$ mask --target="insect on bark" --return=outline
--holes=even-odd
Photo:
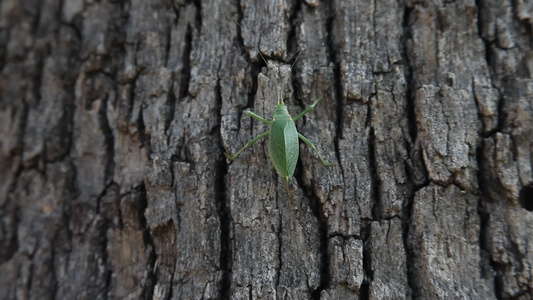
[[[271,129],[258,136],[250,141],[233,156],[227,152],[225,154],[227,159],[232,160],[236,159],[242,151],[251,146],[264,137],[269,136],[269,157],[277,172],[280,176],[284,178],[287,184],[294,173],[298,159],[299,153],[299,138],[315,151],[323,165],[328,166],[336,165],[333,163],[329,163],[324,160],[313,143],[297,131],[295,122],[313,109],[318,102],[323,98],[322,96],[317,99],[308,107],[293,119],[290,114],[287,107],[284,103],[281,90],[276,82],[277,90],[277,104],[274,109],[272,120],[268,120],[258,115],[251,111],[246,112],[248,115],[269,125]],[[260,52],[259,52],[267,65],[268,69],[268,64]]]

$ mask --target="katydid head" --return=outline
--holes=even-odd
[[[292,119],[292,118],[289,113],[288,110],[287,106],[282,103],[281,104],[277,104],[274,110],[273,119],[274,120]]]

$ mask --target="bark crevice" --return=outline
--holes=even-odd
[[[220,285],[220,297],[223,299],[231,299],[232,271],[232,243],[231,230],[232,226],[231,217],[231,213],[228,200],[227,187],[227,182],[226,178],[228,171],[228,165],[224,155],[221,152],[220,157],[222,158],[218,161],[215,173],[215,190],[217,190],[216,199],[218,216],[220,224],[220,241],[221,245],[219,262],[222,273],[222,277]],[[215,92],[217,99],[219,117],[221,120],[222,98],[220,83],[218,79]],[[219,129],[219,139],[220,149],[224,149],[222,143],[222,136]]]
[[[153,299],[154,288],[157,282],[157,278],[155,269],[156,267],[157,255],[155,245],[153,239],[151,230],[148,226],[145,214],[148,204],[145,184],[144,183],[137,187],[136,189],[139,194],[140,208],[139,212],[138,219],[139,224],[142,231],[142,235],[144,244],[144,251],[148,252],[148,257],[145,274],[146,274],[145,280],[145,284],[142,288],[141,294],[143,299]]]

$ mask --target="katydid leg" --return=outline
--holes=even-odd
[[[334,163],[329,163],[324,160],[317,149],[309,140],[299,133],[298,134],[299,138],[301,139],[318,154],[319,159],[321,160],[322,164],[326,166],[331,166],[336,164]]]
[[[251,146],[259,140],[264,137],[270,134],[270,131],[268,131],[264,133],[255,138],[250,141],[233,156],[226,152],[225,155],[227,159],[232,160],[236,159],[242,151]]]
[[[308,107],[302,112],[293,119],[295,121],[296,121],[302,117],[314,108],[317,103],[321,100],[322,100],[323,97],[322,96],[317,99]]]
[[[248,111],[247,113],[248,115],[257,119],[261,121],[270,125],[272,124],[272,122],[258,115],[251,111]]]

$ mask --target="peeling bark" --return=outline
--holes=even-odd
[[[527,1],[362,1],[344,0],[214,1],[119,1],[3,0],[0,7],[0,299],[519,299],[532,299],[533,289],[533,163],[533,5]],[[268,125],[246,116],[249,109],[270,120],[279,90],[293,117],[320,96],[325,98],[296,124],[299,131],[316,145],[326,160],[337,163],[332,168],[321,165],[314,151],[302,143],[296,173],[287,186],[270,165],[266,138],[243,152],[236,161],[225,161],[224,152],[234,153],[254,137],[268,130]]]

